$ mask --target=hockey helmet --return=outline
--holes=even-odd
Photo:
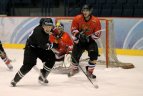
[[[41,18],[39,24],[40,22],[40,25],[53,26],[53,22],[51,18]]]
[[[64,24],[60,22],[57,22],[56,24],[56,28],[61,31],[64,31]]]
[[[81,11],[88,10],[92,12],[93,9],[91,5],[86,4],[82,7]]]

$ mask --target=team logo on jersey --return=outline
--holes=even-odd
[[[93,23],[96,23],[96,20],[92,20]]]
[[[82,24],[84,25],[81,25],[81,30],[85,32],[86,33],[90,32],[90,25],[86,24]]]

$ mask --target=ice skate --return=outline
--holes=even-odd
[[[13,66],[10,64],[6,64],[10,71],[11,70],[13,69]]]
[[[16,83],[13,79],[10,84],[11,84],[11,87],[16,87]]]
[[[92,79],[96,79],[96,75],[92,74],[88,72],[87,71],[87,76]]]
[[[8,70],[12,70],[13,68],[12,64],[9,63],[13,62],[9,59],[8,58],[5,62],[6,66],[10,69]]]
[[[43,85],[47,84],[48,82],[47,77],[49,73],[50,72],[43,73],[41,69],[40,71],[40,75],[38,79],[39,79],[39,83]]]
[[[93,72],[94,68],[91,67],[90,69],[89,66],[86,66],[86,72],[88,77],[92,79],[96,79],[96,75],[93,74]]]

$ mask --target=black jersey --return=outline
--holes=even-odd
[[[30,46],[36,48],[40,48],[46,50],[47,48],[47,43],[50,43],[49,38],[49,34],[46,34],[44,31],[43,27],[39,25],[39,26],[36,27],[31,34],[27,40],[26,45],[26,46]]]
[[[5,52],[2,45],[2,42],[0,40],[0,51]]]

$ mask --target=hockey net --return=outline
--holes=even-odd
[[[114,30],[114,23],[112,19],[100,18],[101,25],[102,29],[101,28],[102,33],[101,38],[96,41],[98,45],[99,49],[99,54],[100,52],[99,60],[98,58],[97,64],[104,65],[108,68],[109,67],[120,67],[126,69],[134,68],[134,65],[131,63],[125,63],[118,60],[116,52],[115,43],[116,36]],[[71,17],[62,17],[64,18],[59,17],[61,18],[56,18],[56,22],[62,22],[64,25],[64,30],[70,34],[71,35],[70,29],[72,21],[73,18]],[[66,58],[63,65],[62,66],[59,64],[54,65],[56,66],[55,69],[58,68],[58,70],[59,70],[63,68],[67,71],[70,64],[70,56],[66,56],[68,57]],[[87,53],[88,52],[84,52],[84,55],[86,55],[86,56],[83,56],[81,58],[80,62],[88,61],[90,59],[87,57]]]

